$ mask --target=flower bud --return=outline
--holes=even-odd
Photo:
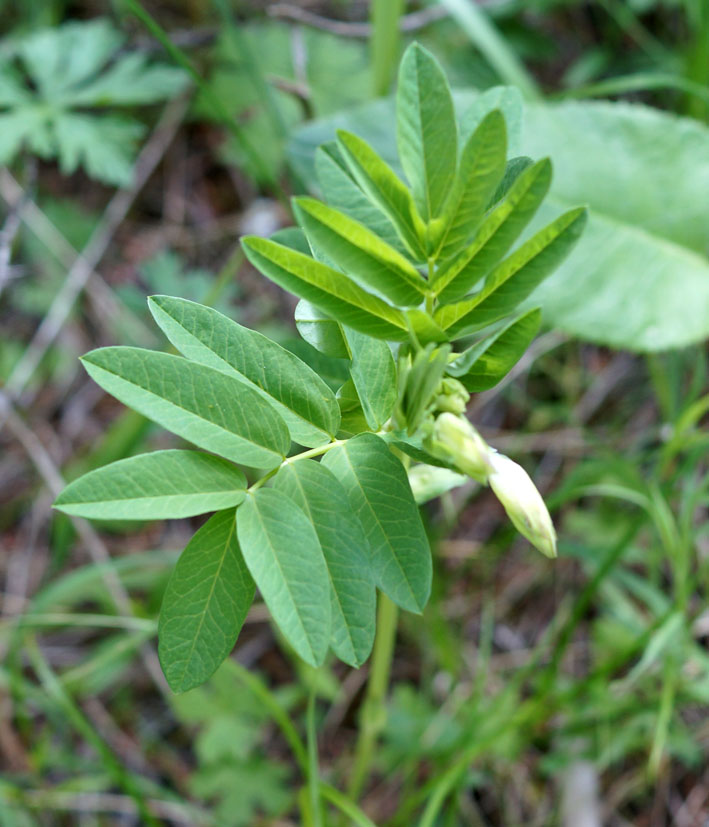
[[[436,418],[431,436],[427,442],[427,449],[434,455],[449,462],[466,474],[482,483],[486,482],[491,469],[489,457],[494,453],[467,419],[445,411]]]
[[[456,379],[449,377],[445,377],[442,381],[439,389],[438,396],[433,400],[432,407],[435,411],[442,412],[449,412],[455,414],[463,414],[465,411],[470,398],[470,394],[462,384]]]
[[[445,468],[422,464],[417,464],[408,471],[408,480],[416,503],[420,505],[429,501],[466,482],[467,477]]]
[[[519,465],[504,455],[491,452],[489,459],[491,470],[489,482],[493,490],[505,509],[510,519],[520,533],[528,539],[537,549],[550,558],[556,557],[556,535],[550,515],[541,495],[526,471]]]

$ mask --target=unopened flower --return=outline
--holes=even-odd
[[[556,557],[556,535],[550,515],[542,497],[529,475],[522,467],[504,455],[491,452],[489,458],[491,469],[488,480],[493,490],[505,509],[510,519],[515,526],[537,549],[550,558]]]
[[[490,455],[494,453],[466,418],[445,411],[436,418],[431,436],[427,442],[427,449],[436,456],[449,462],[466,474],[484,484],[491,470]]]

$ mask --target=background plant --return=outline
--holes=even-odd
[[[545,333],[503,382],[474,399],[469,412],[486,439],[511,456],[522,457],[545,492],[556,488],[585,455],[594,465],[550,501],[560,528],[559,559],[550,571],[544,558],[527,553],[488,492],[471,482],[455,488],[421,512],[438,563],[424,617],[403,612],[392,666],[384,744],[373,755],[373,783],[365,786],[362,806],[377,823],[409,823],[431,801],[425,817],[450,823],[574,824],[577,778],[595,779],[604,823],[699,823],[703,817],[702,396],[706,386],[702,346],[646,359]],[[184,104],[169,105],[158,123],[153,108],[132,110],[146,124],[157,124],[136,165],[136,186],[117,199],[131,206],[122,216],[111,201],[109,226],[101,213],[111,193],[25,154],[0,176],[0,193],[8,209],[0,236],[2,351],[2,818],[21,823],[150,822],[149,817],[207,824],[221,794],[187,786],[201,761],[209,773],[208,750],[196,755],[192,743],[203,724],[184,721],[160,698],[158,676],[146,647],[176,554],[201,521],[99,522],[97,534],[58,512],[48,521],[52,461],[68,480],[91,468],[148,450],[181,446],[135,412],[122,412],[74,369],[76,355],[101,342],[156,346],[155,332],[113,297],[112,288],[132,284],[141,265],[159,250],[178,249],[187,269],[212,270],[208,295],[169,290],[210,304],[237,274],[240,305],[222,309],[244,325],[263,331],[311,365],[336,390],[348,376],[347,360],[327,357],[291,333],[292,305],[247,266],[234,246],[234,232],[269,233],[288,217],[269,197],[275,184],[265,175],[267,198],[252,203],[256,190],[243,163],[225,167],[217,148],[234,134],[226,117],[211,125],[201,115],[183,122]],[[680,224],[702,228],[705,131],[675,118],[657,118],[657,134],[638,150],[658,108],[696,115],[702,87],[681,86],[694,44],[702,48],[692,4],[511,4],[483,8],[488,27],[436,15],[415,33],[444,63],[456,89],[517,83],[500,46],[531,79],[532,98],[609,94],[656,107],[631,120],[621,105],[609,107],[604,140],[621,158],[643,157],[643,165],[619,164],[627,174],[609,205],[666,252],[693,243]],[[275,766],[303,755],[296,741],[312,677],[286,647],[274,647],[263,607],[256,604],[246,620],[233,658],[250,667],[225,679],[259,698],[272,723],[265,722],[254,755],[262,754]],[[653,275],[664,302],[646,303],[647,290],[610,302],[584,337],[616,339],[636,348],[638,331],[649,330],[649,346],[701,337],[702,327],[681,326],[682,316],[696,312],[701,322],[701,300],[684,281],[686,261],[702,261],[673,254],[674,264]],[[367,666],[351,671],[333,659],[318,670],[316,720],[322,777],[344,787]],[[169,39],[204,77],[210,77],[214,20],[207,8],[147,6]],[[86,238],[73,230],[70,209],[76,203],[108,242],[102,249],[92,240],[86,258],[97,270],[69,315],[61,315],[82,269],[73,263]],[[369,29],[364,8],[353,3],[317,8],[321,19],[306,24],[333,27],[347,44],[363,48]],[[6,32],[58,24],[64,3],[25,4],[5,10]],[[563,147],[556,147],[551,199],[567,197],[608,212],[593,190],[563,194],[557,187],[577,182],[564,173]],[[130,48],[155,59],[160,47],[129,15],[120,20]],[[287,17],[296,71],[308,66],[308,49],[298,51],[303,23]],[[556,291],[555,274],[532,300],[556,313],[551,300],[574,291]],[[576,136],[567,163],[582,165],[594,150]],[[234,21],[267,22],[248,2],[235,9]],[[554,146],[554,128],[539,147],[511,148],[511,154],[542,154]],[[523,102],[517,125],[544,109],[546,117],[556,108]],[[654,199],[642,198],[668,166],[678,160]],[[601,108],[584,108],[584,133],[599,135],[593,126]],[[242,133],[263,100],[258,98],[237,120]],[[655,525],[672,538],[672,521],[681,526],[681,543],[660,540]],[[564,72],[593,68],[593,87]],[[609,298],[624,257],[616,247]],[[613,195],[614,177],[588,176]],[[666,549],[689,549],[678,569]],[[503,100],[512,147],[517,127]],[[267,75],[263,80],[282,95],[288,86]],[[145,184],[149,157],[163,160]],[[654,516],[642,505],[650,481]],[[300,782],[296,768],[284,782],[291,791]],[[361,128],[392,164],[395,156]],[[577,248],[560,270],[579,266]],[[279,170],[275,186],[296,186]],[[412,475],[414,494],[429,477]],[[663,146],[663,164],[648,149]],[[561,106],[573,134],[574,114]],[[680,163],[696,149],[694,167]],[[74,3],[70,13],[95,13]]]

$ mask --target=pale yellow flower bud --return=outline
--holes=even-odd
[[[482,483],[486,482],[491,469],[489,457],[493,452],[468,420],[452,413],[444,412],[437,417],[427,447],[434,455],[449,462],[466,474]]]
[[[556,535],[550,515],[541,495],[530,477],[522,467],[504,455],[491,452],[489,459],[491,467],[489,482],[493,490],[505,509],[510,519],[515,526],[537,549],[550,558],[556,557]]]

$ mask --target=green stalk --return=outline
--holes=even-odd
[[[334,805],[358,827],[377,827],[351,800],[334,788],[326,784],[320,784],[320,791],[321,797]]]
[[[706,88],[709,78],[709,7],[706,2],[691,2],[685,0],[686,14],[693,36],[686,53],[687,57],[686,75],[689,82],[702,88]],[[687,114],[700,120],[706,121],[709,117],[709,104],[694,97],[688,96],[685,102],[685,110]]]
[[[285,202],[285,197],[273,172],[264,162],[257,148],[251,142],[232,115],[195,68],[190,59],[182,49],[172,43],[167,33],[145,8],[139,0],[124,0],[125,7],[138,19],[163,47],[171,59],[190,75],[216,116],[227,130],[231,132],[256,171],[259,178],[267,184],[277,196]]]
[[[62,685],[43,655],[34,636],[28,635],[25,642],[25,650],[45,692],[54,702],[77,732],[89,743],[101,758],[104,766],[116,785],[135,801],[141,823],[149,827],[159,827],[159,823],[150,810],[144,794],[130,772],[124,767],[109,747],[97,733],[94,726],[85,718],[82,712]]]
[[[232,659],[229,663],[242,682],[266,708],[286,739],[291,749],[293,755],[302,773],[307,777],[308,773],[308,753],[295,727],[288,714],[284,709],[277,698],[260,678],[237,661]]]
[[[377,616],[377,629],[366,693],[361,713],[359,734],[355,749],[353,767],[348,788],[348,795],[354,801],[358,800],[369,778],[374,751],[379,737],[386,723],[386,698],[389,681],[397,626],[398,610],[395,604],[384,594],[380,592]]]
[[[404,10],[404,0],[372,0],[370,18],[372,26],[372,32],[370,44],[373,79],[373,92],[376,97],[386,96],[390,91],[399,57],[399,43],[400,39],[399,20]]]
[[[467,0],[440,0],[440,4],[446,8],[474,45],[483,55],[504,83],[517,86],[526,100],[533,101],[541,99],[542,95],[537,82],[510,47],[483,9],[474,2]]]
[[[315,708],[316,692],[312,687],[309,693],[306,718],[307,745],[308,761],[308,789],[313,827],[322,827],[322,813],[320,803],[319,778],[317,735],[315,720]]]

